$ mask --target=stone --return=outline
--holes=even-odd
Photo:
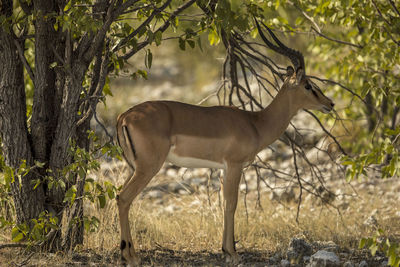
[[[176,178],[178,173],[178,171],[174,168],[169,168],[168,170],[167,168],[166,174],[167,176]]]
[[[340,265],[340,260],[338,256],[334,253],[323,250],[320,250],[313,254],[310,259],[310,263],[306,266],[309,267],[339,267]]]
[[[353,263],[350,261],[346,261],[343,265],[343,267],[355,267],[354,263]]]
[[[310,262],[310,258],[312,257],[309,256],[304,256],[303,259],[303,263],[305,263],[305,264]]]
[[[289,202],[294,201],[296,197],[295,194],[293,187],[290,187],[286,188],[278,188],[273,190],[270,195],[270,200],[273,200],[285,202]]]
[[[202,177],[200,178],[194,178],[189,181],[190,185],[195,186],[206,185],[207,183],[207,179],[206,177]]]
[[[163,194],[161,191],[157,190],[152,190],[148,192],[147,191],[146,195],[148,198],[153,199],[157,199],[162,198]]]
[[[281,259],[280,266],[283,267],[289,267],[290,266],[290,262],[288,260],[284,259],[282,261]]]
[[[180,189],[178,192],[179,195],[187,195],[191,194],[191,191],[185,188],[186,189]]]
[[[330,252],[335,252],[335,253],[339,251],[339,246],[335,243],[332,241],[318,241],[313,243],[313,245],[319,250],[324,250]]]
[[[173,213],[178,210],[180,210],[180,207],[175,206],[174,204],[169,204],[171,205],[166,206],[164,209],[165,212],[173,214],[171,213]]]
[[[300,238],[292,238],[290,242],[289,247],[286,254],[287,258],[290,262],[294,262],[301,263],[300,261],[303,261],[305,255],[306,256],[311,256],[312,252],[312,248],[310,244],[307,243],[304,239]]]
[[[378,222],[376,218],[374,218],[376,217],[372,215],[368,217],[363,223],[365,226],[370,227],[376,227],[378,226]]]
[[[363,261],[360,262],[358,266],[359,267],[368,267],[368,263],[367,262],[363,260]]]

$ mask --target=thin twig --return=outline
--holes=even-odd
[[[399,16],[400,16],[400,12],[397,8],[395,4],[392,0],[389,0],[390,3],[393,9],[398,15]]]
[[[93,114],[96,122],[98,123],[105,133],[109,139],[109,142],[114,145],[115,145],[113,141],[113,136],[109,133],[107,129],[102,122],[100,122],[99,118],[98,120],[97,114],[95,111]]]
[[[335,39],[324,34],[319,30],[319,31],[313,27],[311,27],[312,30],[320,36],[326,39],[337,43],[346,45],[358,48],[358,49],[362,49],[364,46],[357,44],[355,44],[348,42],[336,39]]]
[[[315,119],[321,128],[335,143],[343,154],[344,155],[348,155],[344,149],[338,141],[336,137],[332,135],[332,133],[326,129],[317,116],[310,111],[308,110],[304,110]]]

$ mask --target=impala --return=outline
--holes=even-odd
[[[135,252],[130,231],[128,215],[131,203],[157,173],[165,162],[169,162],[178,166],[192,168],[198,167],[224,169],[222,187],[224,203],[224,224],[222,242],[222,249],[226,256],[227,262],[238,263],[239,258],[235,249],[234,230],[234,216],[237,204],[239,183],[242,175],[242,169],[251,163],[258,153],[279,138],[286,129],[292,117],[301,109],[313,109],[328,113],[333,109],[334,103],[305,75],[303,54],[282,44],[267,26],[263,25],[278,45],[272,44],[264,35],[257,21],[256,25],[260,35],[268,47],[288,57],[295,67],[287,67],[287,77],[273,101],[263,110],[255,112],[246,111],[230,106],[219,106],[205,107],[170,101],[150,101],[135,106],[119,116],[117,120],[117,137],[127,163],[135,170],[133,176],[125,182],[117,199],[120,220],[121,234],[121,240],[120,247],[123,259],[127,261],[128,266],[140,264],[140,259]]]

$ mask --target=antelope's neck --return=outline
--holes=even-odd
[[[293,106],[289,97],[287,97],[285,90],[281,90],[271,103],[262,111],[258,112],[258,116],[256,124],[257,129],[260,135],[260,146],[259,150],[263,149],[275,141],[284,133],[288,126],[292,118],[297,112],[299,108],[293,107]]]

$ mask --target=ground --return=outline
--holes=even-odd
[[[257,190],[250,174],[242,183],[239,203],[236,215],[236,231],[237,249],[241,257],[241,266],[270,266],[277,265],[286,258],[289,244],[292,238],[302,238],[313,247],[313,252],[322,249],[333,251],[340,257],[342,264],[347,261],[358,263],[364,260],[371,266],[379,266],[386,258],[380,254],[373,256],[366,250],[358,250],[358,244],[361,237],[371,235],[379,228],[383,229],[391,238],[400,239],[400,210],[397,204],[400,200],[400,179],[396,178],[384,180],[376,178],[348,183],[341,179],[327,181],[327,185],[337,195],[330,200],[332,205],[324,205],[317,199],[304,193],[298,223],[296,221],[298,202],[298,188],[288,183],[285,187],[276,185],[275,191],[263,185]],[[220,241],[222,234],[222,212],[220,204],[218,173],[210,174],[209,169],[189,170],[171,168],[166,166],[132,205],[130,216],[131,227],[136,248],[142,259],[143,266],[225,266],[224,259],[220,250]],[[89,215],[98,217],[101,225],[96,231],[86,234],[84,245],[73,252],[65,254],[49,254],[16,248],[0,248],[0,266],[115,266],[121,263],[119,251],[119,231],[118,218],[115,200],[110,200],[102,210],[97,203],[86,203],[85,208]],[[104,162],[100,171],[90,174],[100,180],[108,180],[120,185],[130,172],[122,162]],[[1,243],[10,242],[6,233],[1,235]],[[258,206],[258,191],[261,198]]]

